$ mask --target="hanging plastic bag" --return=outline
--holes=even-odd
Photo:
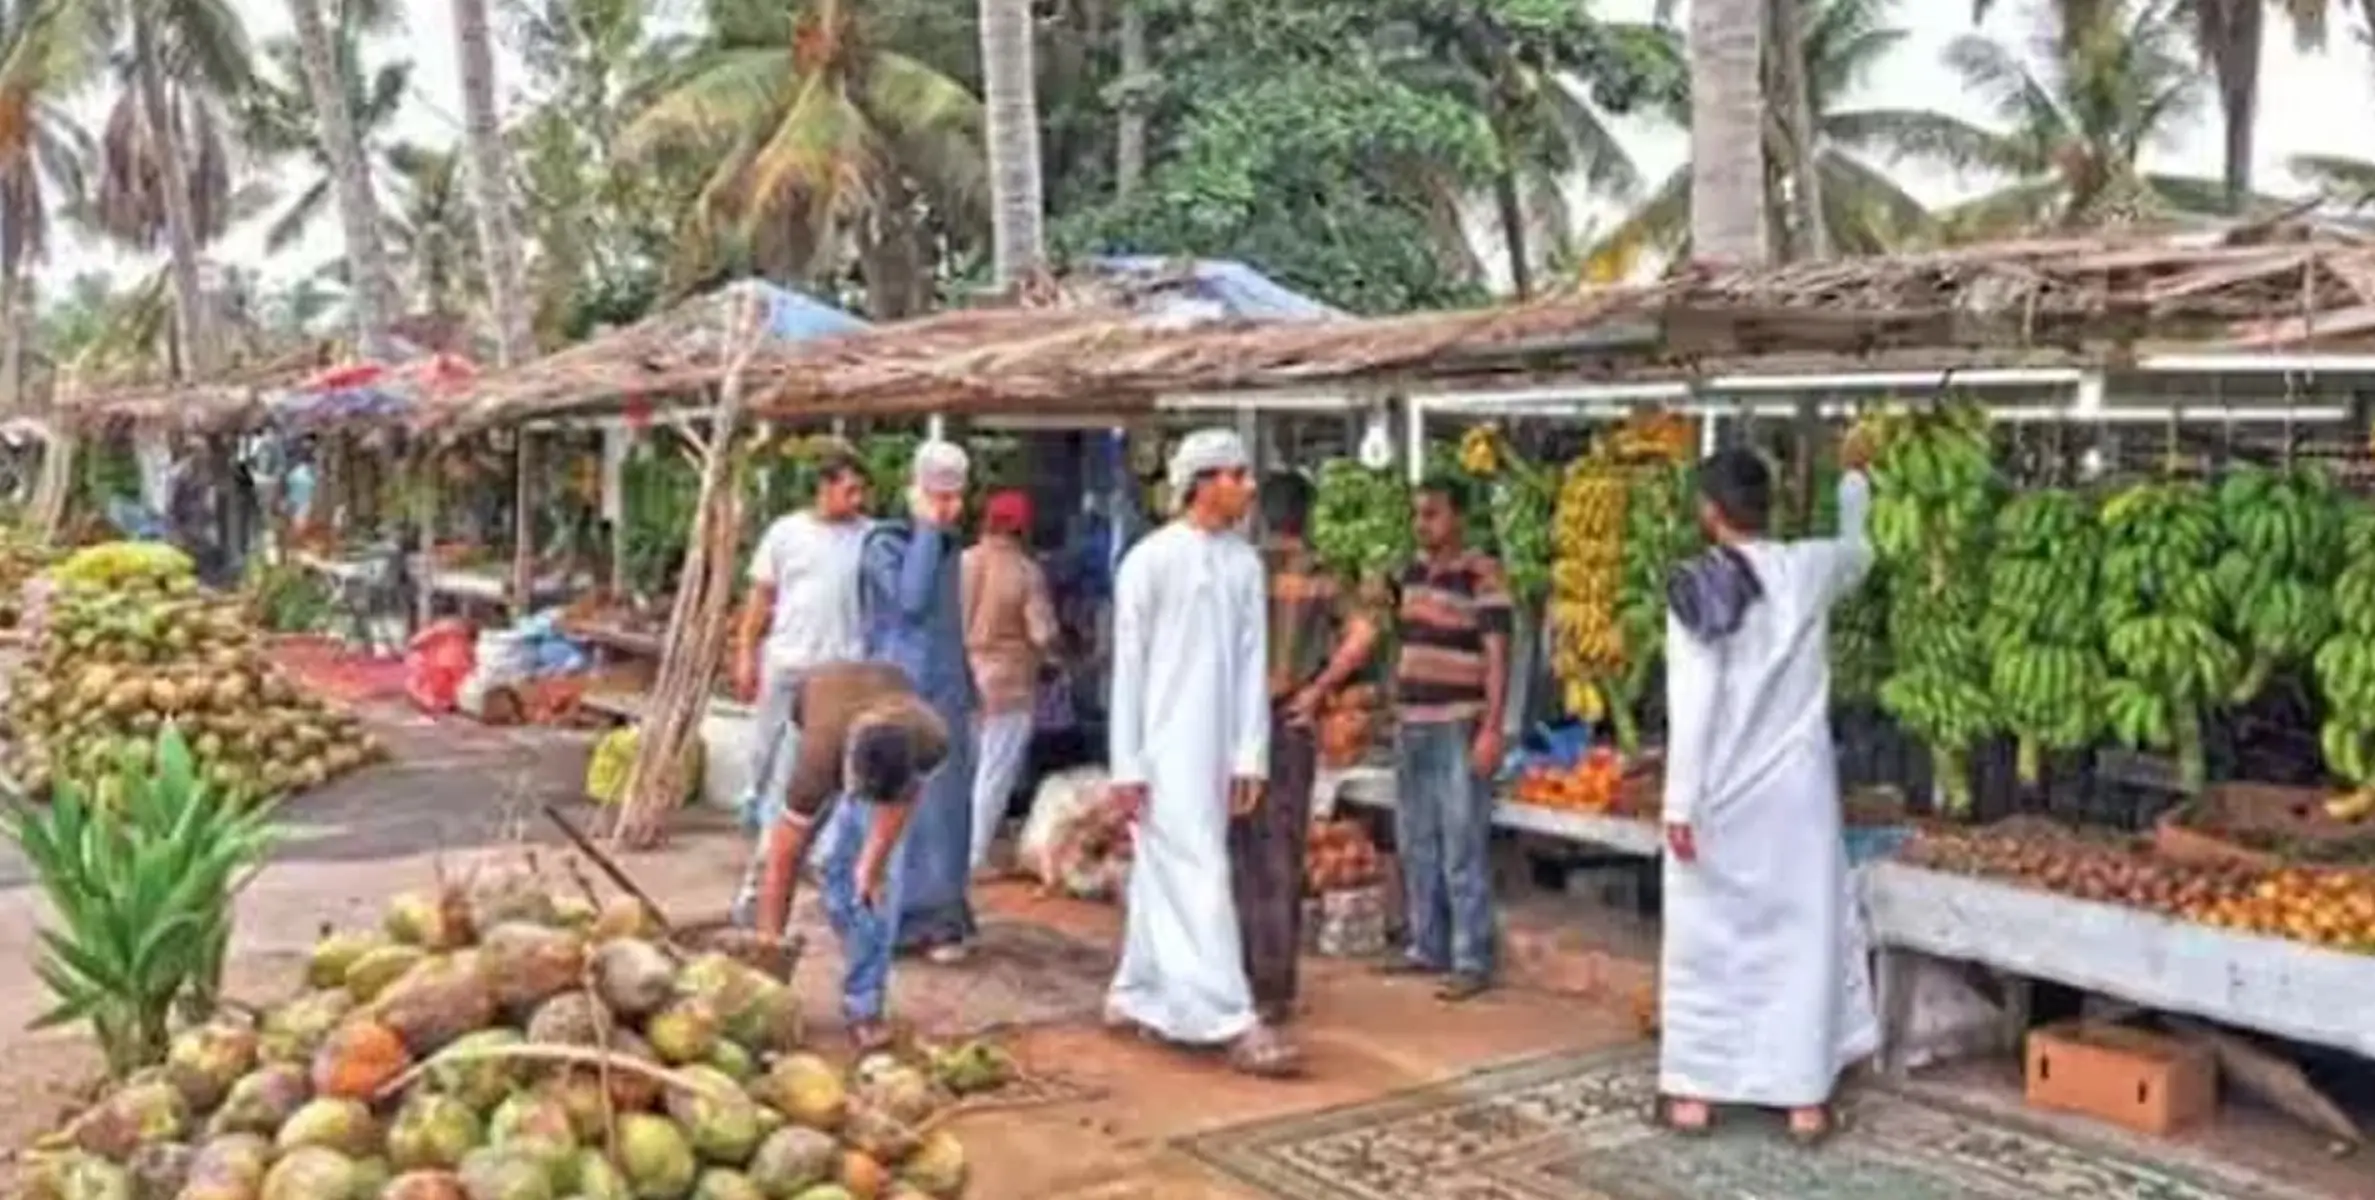
[[[473,627],[458,618],[447,618],[430,624],[410,639],[405,660],[405,685],[407,694],[423,712],[444,713],[454,710],[462,683],[475,667]]]

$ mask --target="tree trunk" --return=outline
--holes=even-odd
[[[2229,213],[2241,213],[2247,206],[2251,197],[2258,76],[2265,23],[2261,0],[2194,0],[2198,40],[2208,54],[2215,75],[2223,126],[2223,199]]]
[[[1811,108],[1802,19],[1805,0],[1768,0],[1770,43],[1767,49],[1772,66],[1773,104],[1778,108],[1785,153],[1784,168],[1789,190],[1787,210],[1791,225],[1788,259],[1826,258],[1830,252],[1819,180],[1819,153]]]
[[[167,92],[153,20],[134,20],[133,51],[140,105],[149,134],[165,221],[173,299],[173,326],[178,352],[172,360],[177,377],[202,377],[212,368],[211,344],[206,332],[205,305],[195,218],[176,124]]]
[[[980,40],[983,68],[987,150],[991,182],[993,218],[994,286],[1002,292],[1010,291],[1040,266],[1044,258],[1041,148],[1035,90],[1034,40],[1030,0],[979,0]]]
[[[17,254],[0,254],[0,322],[6,322],[0,332],[0,379],[0,387],[5,389],[4,398],[0,398],[0,410],[12,416],[26,415],[29,408],[26,398],[24,350],[33,317],[32,308],[25,295],[31,291]]]
[[[1520,300],[1529,299],[1532,292],[1531,265],[1524,207],[1519,194],[1514,169],[1506,165],[1507,158],[1494,176],[1494,201],[1504,240],[1513,295]]]
[[[1691,237],[1694,256],[1705,263],[1726,266],[1758,266],[1769,259],[1765,215],[1765,160],[1761,48],[1764,29],[1763,0],[1697,0],[1691,6],[1688,35],[1692,105],[1691,156]]]
[[[341,79],[330,33],[314,0],[289,0],[305,77],[319,118],[320,130],[336,190],[336,201],[349,260],[349,271],[359,343],[366,358],[387,362],[393,355],[390,331],[401,307],[380,234],[379,211],[365,153],[348,105],[349,81]]]
[[[508,156],[497,115],[495,74],[486,0],[454,0],[452,5],[463,98],[465,137],[470,168],[468,174],[488,276],[490,303],[498,330],[499,365],[511,365],[534,357],[536,346],[524,283],[523,253],[512,209]]]
[[[1144,7],[1148,0],[1122,0],[1119,37],[1122,87],[1116,135],[1116,187],[1119,198],[1128,199],[1135,194],[1144,174],[1148,125],[1146,87],[1151,78],[1150,56]]]

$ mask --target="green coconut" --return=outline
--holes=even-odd
[[[212,1138],[197,1149],[177,1200],[255,1200],[273,1157],[272,1145],[262,1136],[250,1133],[237,1133]]]
[[[311,992],[267,1014],[260,1031],[258,1057],[266,1063],[308,1063],[329,1033],[354,1007],[354,999],[342,989]]]
[[[482,1148],[467,1155],[458,1172],[469,1200],[555,1200],[556,1190],[546,1163],[530,1155],[498,1148]]]
[[[690,1193],[698,1172],[698,1162],[682,1130],[670,1120],[652,1114],[636,1113],[623,1116],[619,1119],[618,1163],[637,1200],[681,1200]]]
[[[364,1102],[352,1099],[323,1097],[309,1101],[297,1110],[279,1130],[275,1140],[276,1148],[283,1156],[303,1147],[319,1147],[337,1151],[345,1158],[360,1158],[376,1153],[382,1146],[381,1130]]]
[[[564,1186],[578,1150],[576,1125],[568,1110],[550,1096],[529,1092],[514,1095],[499,1105],[487,1123],[488,1144],[539,1162],[557,1186]]]
[[[361,1190],[366,1180],[354,1161],[332,1149],[317,1145],[303,1145],[283,1153],[267,1173],[258,1200],[369,1200],[369,1195]]]
[[[847,1188],[837,1184],[825,1184],[802,1190],[796,1194],[795,1200],[857,1200]]]
[[[167,1075],[194,1111],[212,1110],[223,1101],[233,1084],[256,1067],[260,1037],[254,1029],[242,1023],[220,1020],[186,1031],[174,1039],[167,1058]]]
[[[748,1161],[765,1133],[760,1107],[731,1077],[705,1065],[682,1068],[677,1074],[690,1086],[672,1089],[666,1099],[668,1113],[684,1130],[696,1154],[707,1162],[736,1167]]]
[[[747,1176],[737,1171],[713,1167],[704,1171],[697,1180],[692,1195],[692,1200],[768,1200],[768,1194]]]
[[[575,1196],[580,1200],[633,1200],[633,1192],[619,1168],[598,1150],[588,1148],[580,1152],[575,1163],[576,1179]]]
[[[72,1143],[79,1149],[121,1164],[143,1145],[179,1140],[187,1134],[190,1122],[188,1105],[180,1090],[162,1079],[136,1077],[79,1117],[69,1130]]]
[[[929,1071],[934,1083],[956,1096],[966,1096],[994,1090],[1011,1081],[1016,1073],[1015,1063],[1005,1052],[991,1043],[976,1039],[951,1048],[936,1051],[929,1056]]]
[[[358,1179],[357,1196],[362,1200],[374,1200],[393,1178],[393,1171],[387,1159],[375,1156],[358,1160],[355,1165]]]
[[[781,1058],[750,1090],[794,1124],[829,1132],[839,1127],[848,1112],[848,1092],[839,1074],[822,1058],[804,1053]]]
[[[271,1136],[301,1107],[311,1092],[306,1070],[291,1062],[264,1064],[237,1080],[209,1121],[209,1133],[216,1135],[247,1133]]]
[[[523,1040],[519,1032],[505,1028],[497,1028],[471,1033],[456,1040],[446,1049],[453,1059],[434,1063],[428,1069],[430,1084],[437,1090],[460,1100],[482,1113],[491,1110],[518,1087],[523,1068],[520,1061],[496,1057],[476,1058],[461,1057],[468,1052],[503,1049],[519,1046]]]
[[[924,1072],[904,1063],[895,1061],[886,1065],[862,1064],[853,1074],[851,1105],[873,1108],[905,1124],[918,1124],[946,1105],[949,1099]]]
[[[316,942],[310,953],[306,973],[307,986],[316,989],[336,988],[344,984],[352,966],[367,954],[387,944],[379,935],[362,932],[328,932]]]
[[[358,956],[350,965],[339,983],[359,1003],[368,1003],[374,1000],[390,985],[428,958],[428,952],[416,946],[401,944],[389,944],[375,947]]]
[[[416,1094],[406,1102],[387,1132],[388,1157],[395,1168],[405,1170],[457,1167],[464,1156],[481,1143],[484,1131],[478,1114],[465,1101],[446,1095],[425,1092]]]
[[[935,1131],[924,1136],[898,1168],[899,1178],[932,1197],[948,1200],[961,1194],[967,1181],[968,1165],[962,1142],[945,1131]]]
[[[747,1084],[757,1076],[757,1063],[751,1052],[736,1042],[729,1040],[721,1040],[713,1047],[706,1064],[741,1084]]]
[[[645,1039],[662,1061],[673,1066],[705,1061],[719,1041],[719,1021],[714,1011],[705,1003],[697,999],[680,999],[669,1004],[648,1018],[644,1028]]]
[[[835,1178],[841,1162],[841,1150],[834,1138],[821,1130],[792,1124],[776,1131],[763,1140],[746,1169],[746,1174],[771,1197],[790,1197],[805,1189]]]
[[[906,1156],[917,1144],[916,1127],[883,1110],[863,1104],[854,1104],[839,1131],[841,1139],[849,1146],[881,1162],[894,1163]]]
[[[537,1084],[535,1090],[539,1096],[556,1104],[568,1114],[578,1141],[593,1142],[605,1135],[607,1119],[612,1107],[606,1103],[598,1068],[566,1067],[557,1070]]]
[[[450,949],[468,940],[467,922],[437,893],[416,891],[404,893],[392,899],[384,913],[383,927],[389,936],[399,942],[434,952]]]
[[[378,1200],[471,1200],[460,1176],[450,1171],[434,1170],[419,1170],[402,1173],[390,1180],[378,1195]]]
[[[91,1154],[70,1152],[43,1161],[26,1184],[23,1194],[43,1200],[137,1200],[136,1184],[131,1173],[123,1166]]]
[[[611,897],[603,903],[592,923],[592,935],[598,941],[625,938],[653,939],[660,935],[661,931],[647,906],[632,896],[620,894]]]

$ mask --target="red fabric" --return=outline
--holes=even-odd
[[[438,621],[417,633],[408,645],[406,659],[406,691],[417,707],[432,714],[453,711],[461,684],[475,666],[475,631],[469,623],[454,617]]]
[[[385,368],[374,362],[356,362],[326,370],[307,380],[301,387],[301,391],[318,392],[335,391],[358,387],[378,380],[384,373]]]
[[[651,423],[653,414],[653,406],[648,398],[639,394],[631,394],[626,398],[623,408],[624,421],[627,428],[634,433],[641,434],[647,431]]]
[[[1033,505],[1028,493],[1010,489],[997,492],[990,496],[985,505],[983,518],[985,530],[992,533],[1018,536],[1027,532],[1033,524]]]

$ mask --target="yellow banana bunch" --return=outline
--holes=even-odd
[[[1564,475],[1554,513],[1553,558],[1548,616],[1554,673],[1572,690],[1620,671],[1626,659],[1624,642],[1616,617],[1623,567],[1623,537],[1628,491],[1624,475],[1604,457],[1591,456],[1571,464]]]
[[[1479,478],[1491,478],[1499,472],[1501,461],[1498,426],[1489,423],[1472,427],[1463,434],[1458,445],[1457,458],[1462,471]]]

